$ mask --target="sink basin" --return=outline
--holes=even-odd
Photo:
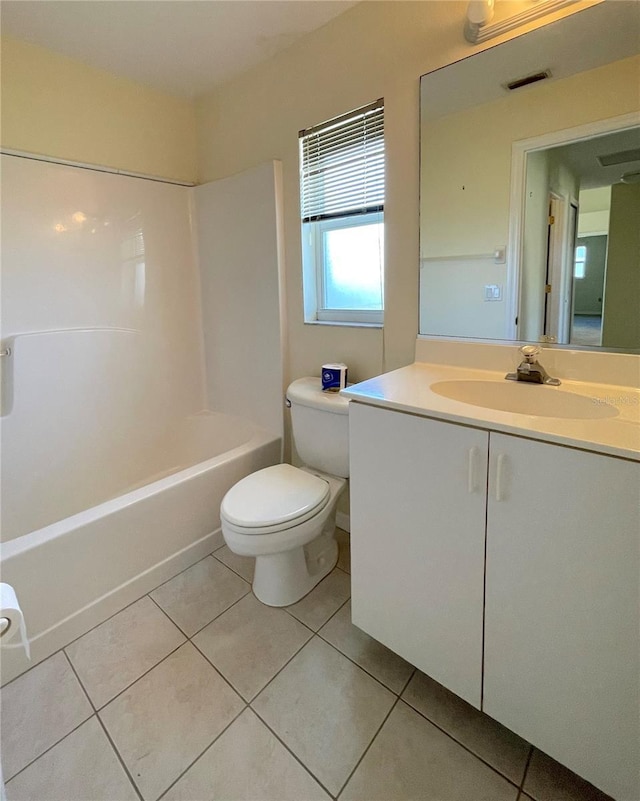
[[[506,381],[471,380],[461,379],[435,382],[431,386],[431,390],[439,395],[471,405],[519,414],[559,418],[588,419],[600,419],[618,416],[618,409],[593,397],[581,395],[550,386],[530,384],[524,382]]]

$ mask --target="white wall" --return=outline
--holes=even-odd
[[[285,383],[283,341],[285,306],[282,294],[283,282],[280,234],[281,220],[281,171],[279,163],[272,162],[229,178],[205,184],[194,189],[200,275],[201,279],[207,398],[210,409],[247,418],[283,437],[283,387]]]
[[[504,262],[497,264],[491,255],[487,257],[438,259],[421,260],[420,279],[420,319],[428,321],[427,334],[462,337],[505,338],[506,271]],[[501,293],[501,299],[486,301],[485,296],[485,286],[499,286]]]
[[[12,357],[2,359],[3,536],[12,536],[75,512],[81,496],[83,509],[105,499],[124,485],[139,480],[140,457],[148,455],[158,437],[180,417],[203,409],[202,358],[197,272],[193,256],[187,188],[2,155],[2,343],[12,348]]]
[[[579,196],[578,236],[601,235],[608,235],[611,201],[611,186],[606,186],[590,189],[584,189],[580,191]]]

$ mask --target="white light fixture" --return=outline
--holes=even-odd
[[[521,26],[534,21],[574,3],[579,0],[548,0],[532,3],[530,8],[516,15],[489,25],[494,13],[494,0],[471,0],[469,4],[464,29],[464,35],[467,41],[473,44],[479,44],[492,38],[500,36]]]

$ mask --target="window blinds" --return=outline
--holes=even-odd
[[[385,180],[384,167],[384,111],[383,98],[373,103],[335,119],[300,132],[301,166],[301,209],[303,222],[311,222],[339,217],[382,211],[384,206]]]

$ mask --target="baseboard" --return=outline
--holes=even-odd
[[[223,545],[224,541],[221,530],[217,529],[181,550],[120,585],[48,629],[30,641],[31,661],[27,659],[21,645],[12,643],[3,646],[0,652],[2,668],[2,683],[5,684],[37,664],[151,591]]]
[[[350,532],[350,516],[343,512],[338,511],[336,514],[336,525],[340,528],[347,532]]]

